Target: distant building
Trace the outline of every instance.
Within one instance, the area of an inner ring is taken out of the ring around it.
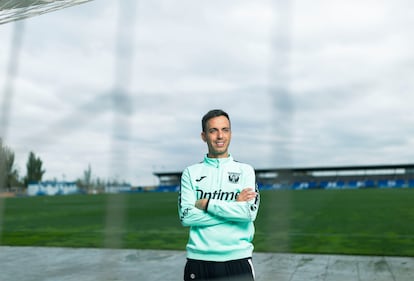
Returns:
[[[48,181],[43,181],[45,182],[30,183],[28,186],[27,191],[27,195],[31,196],[44,195],[63,195],[74,194],[79,193],[79,189],[76,184],[76,182],[70,182]]]
[[[414,164],[394,164],[392,165],[371,165],[349,166],[323,167],[282,168],[260,169],[256,169],[256,180],[260,189],[292,189],[296,190],[303,189],[336,189],[381,188],[401,188],[414,187]],[[180,184],[181,172],[153,172],[159,179],[159,189],[177,191]]]

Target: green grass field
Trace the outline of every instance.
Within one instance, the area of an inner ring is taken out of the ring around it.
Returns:
[[[256,222],[255,249],[259,252],[279,252],[304,253],[381,255],[400,256],[414,256],[414,189],[368,189],[364,190],[318,190],[296,191],[261,191],[261,204]],[[177,193],[138,193],[136,194],[102,195],[76,195],[66,196],[9,198],[3,199],[4,207],[3,219],[0,236],[0,245],[84,247],[111,247],[141,249],[166,249],[185,250],[188,229],[181,226],[177,218]],[[119,243],[109,243],[114,239]]]

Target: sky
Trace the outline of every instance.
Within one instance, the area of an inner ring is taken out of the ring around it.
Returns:
[[[232,138],[230,152],[236,160],[251,164],[255,169],[271,168],[392,164],[414,163],[414,93],[414,33],[414,2],[407,0],[258,1],[240,0],[219,1],[167,0],[135,1],[94,0],[80,5],[14,22],[0,25],[0,109],[7,103],[8,121],[2,129],[3,142],[14,151],[17,170],[24,177],[29,152],[33,151],[42,161],[46,172],[43,178],[72,181],[83,177],[84,171],[91,167],[93,178],[125,180],[134,185],[154,185],[159,182],[152,172],[180,172],[187,166],[201,161],[208,149],[200,137],[202,116],[210,109],[219,108],[229,112],[232,124]],[[12,39],[15,34],[20,34],[21,44],[17,46]],[[10,60],[16,68],[15,75],[10,77]],[[11,84],[11,94],[7,99],[5,94]]]

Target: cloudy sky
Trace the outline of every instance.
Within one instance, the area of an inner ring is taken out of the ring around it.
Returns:
[[[414,2],[409,0],[323,1],[260,1],[240,0],[234,1],[96,0],[84,4],[27,19],[17,27],[15,23],[0,24],[0,107],[8,102],[9,121],[2,129],[4,141],[15,152],[17,168],[22,176],[26,173],[25,166],[30,150],[42,159],[46,173],[43,179],[77,180],[91,164],[93,177],[127,180],[136,186],[157,184],[153,171],[180,171],[187,166],[201,160],[207,148],[200,138],[202,115],[213,107],[227,110],[232,120],[233,138],[230,151],[237,160],[251,164],[256,168],[302,167],[319,166],[414,163],[414,51]],[[20,33],[21,43],[17,56],[12,50],[13,37]],[[9,64],[11,57],[18,67],[16,75],[10,78]],[[6,91],[12,83],[11,99],[6,101]]]

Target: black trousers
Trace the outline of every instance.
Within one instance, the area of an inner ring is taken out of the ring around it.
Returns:
[[[234,260],[222,262],[206,261],[188,259],[184,271],[184,281],[191,281],[195,280],[200,281],[216,280],[223,281],[231,280],[244,281],[254,281],[254,271],[251,258],[246,258],[244,259]]]

